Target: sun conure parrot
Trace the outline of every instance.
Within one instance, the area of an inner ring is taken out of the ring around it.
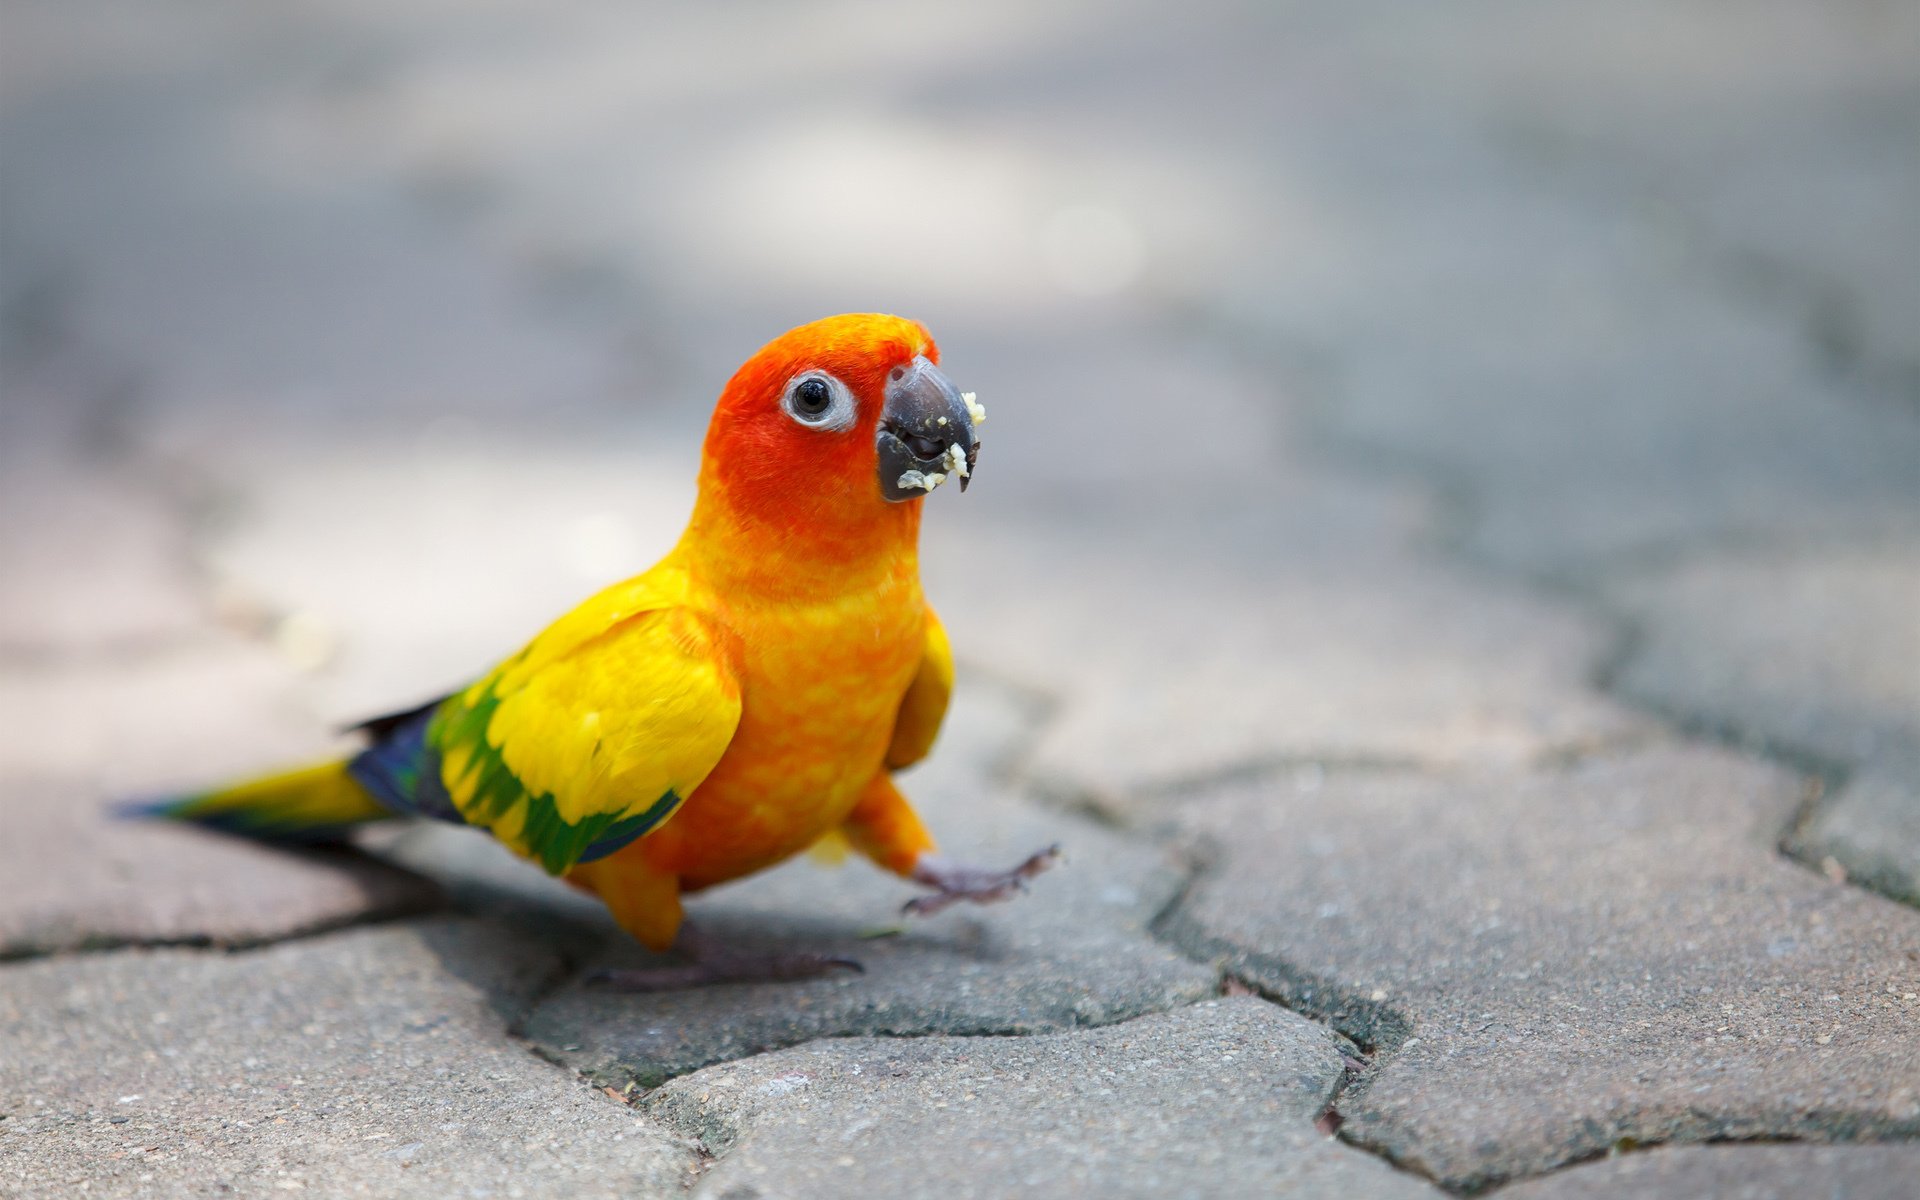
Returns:
[[[153,806],[145,811],[269,839],[337,838],[347,826],[404,814],[482,827],[518,854],[602,898],[619,924],[654,951],[678,946],[693,966],[623,973],[612,982],[638,989],[735,979],[809,976],[846,961],[801,954],[750,961],[683,926],[681,895],[762,870],[835,833],[882,867],[933,890],[907,907],[926,914],[959,900],[985,902],[1011,895],[1057,858],[1053,847],[1004,872],[970,867],[943,858],[891,776],[929,754],[947,707],[953,671],[946,635],[922,594],[916,549],[923,498],[947,478],[966,486],[977,459],[984,410],[940,372],[937,346],[919,323],[881,314],[832,316],[786,333],[756,353],[724,387],[705,439],[694,512],[678,544],[650,570],[592,596],[464,690],[360,725],[371,744],[355,756]]]

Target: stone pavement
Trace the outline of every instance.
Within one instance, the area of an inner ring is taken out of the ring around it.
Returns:
[[[1492,3],[684,7],[579,0],[448,5],[14,0],[0,21],[0,816],[0,1194],[805,1197],[814,1195],[1907,1196],[1920,1172],[1920,246],[1920,21],[1895,3]],[[693,903],[735,939],[855,953],[865,976],[644,997],[594,991],[588,972],[642,957],[590,902],[455,829],[377,829],[358,853],[299,855],[103,819],[103,804],[339,750],[338,723],[457,683],[596,585],[642,566],[678,533],[707,406],[731,368],[772,332],[828,312],[873,307],[920,316],[991,412],[978,487],[929,501],[924,572],[963,661],[958,701],[939,750],[904,782],[952,851],[1006,859],[1057,838],[1071,860],[1015,904],[898,923],[905,887],[863,866],[798,862]]]

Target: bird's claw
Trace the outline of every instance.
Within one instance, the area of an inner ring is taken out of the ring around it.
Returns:
[[[925,860],[915,868],[911,878],[934,889],[932,894],[909,900],[902,908],[903,915],[929,916],[959,902],[994,903],[1028,890],[1028,881],[1057,864],[1062,858],[1062,847],[1056,843],[1032,855],[1011,869],[998,871],[934,859]]]

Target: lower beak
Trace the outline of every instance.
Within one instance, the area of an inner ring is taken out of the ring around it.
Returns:
[[[886,389],[885,402],[876,437],[879,484],[884,498],[895,503],[924,495],[943,482],[957,477],[962,491],[967,488],[980,446],[974,432],[973,408],[949,379],[923,355],[903,366],[895,368]]]

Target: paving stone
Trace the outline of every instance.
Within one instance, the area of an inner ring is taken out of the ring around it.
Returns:
[[[1920,786],[1914,783],[1920,772],[1899,777],[1868,772],[1851,778],[1833,799],[1823,801],[1803,830],[1796,831],[1789,844],[1802,858],[1831,872],[1836,865],[1846,878],[1912,904],[1920,905]]]
[[[1319,1134],[1314,1126],[1343,1070],[1339,1048],[1326,1030],[1284,1010],[1245,997],[1219,1000],[1094,1031],[1025,1037],[824,1040],[711,1068],[671,1082],[648,1098],[644,1108],[698,1137],[720,1161],[702,1177],[695,1195],[716,1197],[867,1196],[986,1197],[1020,1195],[1159,1197],[1168,1195],[1437,1196],[1437,1190]]]
[[[614,994],[575,982],[540,1005],[528,1020],[526,1034],[555,1056],[598,1080],[651,1084],[720,1060],[823,1036],[1024,1033],[1105,1024],[1211,995],[1218,975],[1161,945],[1146,928],[1180,888],[1185,873],[1162,852],[1093,825],[1028,808],[993,781],[991,768],[1032,720],[1031,711],[964,682],[931,763],[905,776],[902,784],[947,852],[979,862],[1010,864],[1052,842],[1063,843],[1069,862],[1033,882],[1030,893],[993,908],[960,908],[910,924],[899,917],[900,905],[918,890],[857,861],[830,875],[804,859],[690,902],[689,915],[714,933],[742,946],[802,948],[857,958],[866,971],[797,984],[732,985],[653,995]],[[593,965],[629,966],[648,960],[643,951],[622,937]]]
[[[1457,1188],[1544,1171],[1631,1138],[1633,1142],[1789,1136],[1823,1141],[1920,1132],[1920,1000],[1920,914],[1782,859],[1775,843],[1801,801],[1802,784],[1787,773],[1713,749],[1658,747],[1547,772],[1498,772],[1429,777],[1393,772],[1312,773],[1226,788],[1193,802],[1184,815],[1222,854],[1168,925],[1169,937],[1382,1049],[1377,1065],[1341,1098],[1344,1134]]]
[[[218,528],[202,539],[202,559],[220,587],[261,609],[317,631],[326,667],[303,680],[302,695],[325,718],[339,723],[402,707],[471,681],[599,587],[644,569],[677,540],[692,503],[699,448],[697,430],[670,439],[675,455],[616,430],[598,447],[570,439],[520,437],[469,427],[384,448],[332,448],[258,453],[234,480],[243,497]]]
[[[1296,543],[1240,564],[1157,547],[1145,554],[1121,536],[1023,537],[1004,527],[970,539],[961,553],[929,552],[927,572],[959,654],[1051,695],[1059,706],[1023,766],[1041,787],[1130,818],[1149,816],[1158,807],[1141,795],[1228,771],[1283,761],[1512,763],[1646,734],[1648,723],[1583,684],[1606,643],[1604,628],[1511,591],[1498,590],[1403,553],[1307,552]]]
[[[196,830],[112,819],[100,798],[64,780],[16,776],[5,780],[0,806],[13,833],[0,843],[0,874],[8,883],[0,892],[0,957],[125,943],[180,942],[244,945],[352,922],[424,909],[440,903],[438,891],[422,878],[348,852],[279,850]]]
[[[25,281],[13,288],[0,281],[0,387],[7,399],[0,417],[0,557],[9,567],[0,577],[0,655],[13,662],[41,662],[62,656],[155,646],[197,630],[208,614],[190,565],[186,519],[162,480],[126,461],[121,443],[127,414],[134,402],[134,386],[117,368],[62,344],[58,314],[39,315],[34,309],[59,306],[55,299],[37,300],[35,292],[58,292],[58,283]],[[9,355],[3,342],[18,339],[35,344]],[[7,327],[28,325],[31,335]]]
[[[1920,543],[1691,554],[1669,569],[1609,586],[1609,599],[1637,619],[1643,634],[1635,653],[1616,673],[1618,690],[1681,716],[1844,762],[1870,763],[1883,756],[1920,764],[1920,584]]]
[[[1474,23],[1404,5],[1316,25],[1310,65],[1348,86],[1255,87],[1206,131],[1226,148],[1261,139],[1240,186],[1265,186],[1284,218],[1242,235],[1243,253],[1186,281],[1202,306],[1255,330],[1254,345],[1304,347],[1328,437],[1384,471],[1411,471],[1447,486],[1470,511],[1459,541],[1481,560],[1530,573],[1583,577],[1604,560],[1692,540],[1789,530],[1819,537],[1875,526],[1915,503],[1920,430],[1905,389],[1838,367],[1812,306],[1852,310],[1837,337],[1872,344],[1912,306],[1910,281],[1881,286],[1847,264],[1909,239],[1908,181],[1880,189],[1876,180],[1912,174],[1897,144],[1913,103],[1887,82],[1912,66],[1856,7],[1845,20],[1814,21],[1791,5],[1769,6],[1750,30],[1733,31],[1710,5],[1607,10],[1547,4],[1488,39]],[[1736,276],[1769,272],[1816,277],[1785,289],[1812,299],[1778,304]],[[1702,73],[1718,74],[1757,44],[1724,78],[1755,104],[1704,103]],[[1845,117],[1844,183],[1806,184],[1835,159],[1835,113]],[[1762,214],[1732,251],[1718,236],[1740,207]],[[1648,82],[1649,56],[1690,48]]]
[[[246,32],[209,21],[210,62],[182,71],[114,74],[83,88],[48,87],[14,99],[0,138],[9,161],[29,167],[9,178],[9,238],[73,278],[70,329],[84,344],[110,354],[142,382],[138,432],[141,447],[206,461],[242,460],[261,439],[332,437],[377,446],[449,415],[575,419],[619,386],[619,357],[530,302],[507,258],[482,252],[420,210],[403,191],[339,171],[322,180],[304,176],[300,148],[279,137],[272,120],[277,102],[330,90],[324,59],[353,59],[339,35],[303,33],[296,24]]]
[[[9,565],[0,583],[0,655],[41,660],[67,653],[152,645],[196,630],[206,615],[187,566],[186,540],[178,519],[148,490],[110,472],[69,463],[41,463],[20,469],[10,465],[0,476],[0,556]]]
[[[1902,244],[1920,230],[1920,161],[1895,149],[1915,109],[1908,81],[1920,52],[1920,27],[1911,8],[1856,1],[1813,9],[1779,1],[1748,6],[1736,26],[1711,4],[1632,3],[1599,10],[1577,5],[1536,6],[1497,39],[1475,38],[1468,22],[1432,23],[1424,47],[1449,38],[1446,57],[1478,68],[1455,77],[1519,111],[1538,165],[1566,173],[1569,184],[1630,194],[1659,221],[1684,223],[1687,239],[1705,244],[1703,270],[1721,269],[1730,292],[1806,325],[1804,334],[1835,369],[1912,397],[1920,355],[1920,279],[1884,247]],[[1741,97],[1738,105],[1700,102],[1708,93]]]
[[[192,641],[143,654],[92,657],[67,665],[12,667],[0,672],[0,714],[10,734],[0,751],[0,773],[51,775],[84,783],[104,794],[124,797],[161,794],[214,783],[230,776],[321,756],[349,743],[335,738],[305,706],[295,672],[276,650],[223,634],[202,634]]]
[[[1634,653],[1618,670],[1614,686],[1623,694],[1684,720],[1717,729],[1737,738],[1833,762],[1851,774],[1796,840],[1795,849],[1814,863],[1829,857],[1863,881],[1909,899],[1920,896],[1920,542],[1897,542],[1735,551],[1690,556],[1669,569],[1624,580],[1609,589],[1613,599],[1643,631]]]
[[[550,952],[503,927],[460,918],[354,932],[232,955],[176,950],[101,954],[5,967],[0,988],[0,1190],[19,1197],[266,1194],[284,1189],[343,1195],[667,1196],[680,1194],[694,1157],[671,1137],[509,1038],[505,1026],[559,965]]]
[[[324,755],[337,747],[289,689],[290,674],[268,650],[213,640],[185,649],[132,658],[92,658],[80,665],[0,672],[0,720],[10,732],[0,756],[0,811],[17,834],[0,841],[0,956],[127,941],[200,941],[245,943],[429,905],[438,895],[422,878],[355,856],[289,853],[198,830],[111,818],[111,805],[178,792]]]
[[[1323,411],[1328,432],[1381,454],[1383,464],[1418,462],[1469,499],[1476,518],[1461,540],[1475,556],[1502,567],[1557,576],[1586,576],[1602,561],[1684,541],[1782,531],[1825,537],[1881,522],[1917,498],[1911,463],[1920,452],[1920,421],[1838,384],[1779,319],[1740,308],[1688,270],[1676,268],[1659,239],[1626,214],[1537,208],[1538,192],[1518,188],[1472,197],[1441,215],[1381,213],[1379,306],[1346,328],[1327,331],[1325,345],[1338,363]]]
[[[1501,1195],[1517,1200],[1607,1200],[1628,1195],[1645,1200],[1692,1200],[1708,1196],[1723,1200],[1794,1200],[1819,1195],[1840,1200],[1901,1200],[1912,1195],[1912,1180],[1920,1175],[1920,1147],[1909,1145],[1751,1145],[1659,1148],[1619,1156],[1501,1189]]]
[[[185,508],[162,473],[128,460],[126,425],[138,401],[138,384],[124,367],[74,344],[63,328],[70,299],[60,279],[0,266],[0,388],[7,400],[0,412],[0,557],[9,567],[0,578],[0,655],[10,662],[33,663],[78,654],[149,648],[197,631],[209,613],[191,565]]]

